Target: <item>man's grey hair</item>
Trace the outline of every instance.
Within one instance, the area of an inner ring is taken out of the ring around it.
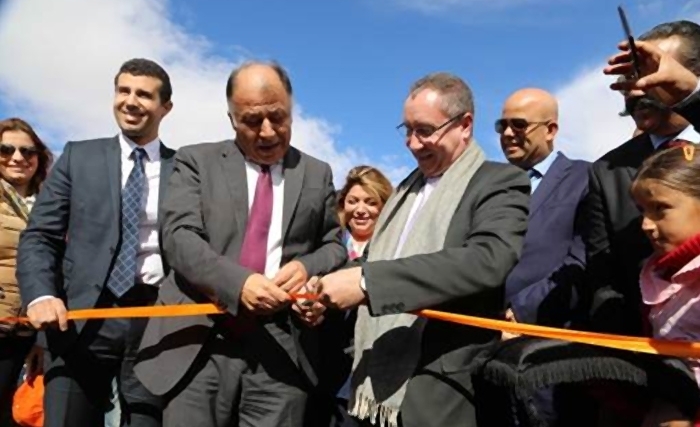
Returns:
[[[447,116],[452,117],[464,113],[475,113],[474,106],[473,93],[467,84],[459,77],[450,73],[441,72],[432,73],[416,81],[410,88],[410,96],[414,96],[419,92],[425,89],[430,89],[438,92],[441,96],[441,109]]]
[[[236,80],[240,72],[252,66],[256,66],[260,65],[268,67],[275,71],[287,93],[291,97],[293,93],[292,88],[291,81],[287,72],[280,64],[274,61],[270,61],[250,60],[252,61],[247,61],[237,67],[231,72],[227,81],[226,90],[226,99],[230,100],[235,90]]]
[[[700,25],[690,21],[682,20],[659,24],[638,38],[644,41],[667,39],[675,36],[681,38],[683,41],[679,54],[679,61],[696,75],[700,76]]]

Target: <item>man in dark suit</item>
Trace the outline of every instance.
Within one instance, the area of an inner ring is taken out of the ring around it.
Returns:
[[[643,333],[643,315],[639,284],[639,275],[643,261],[652,253],[651,246],[641,228],[641,215],[629,193],[631,182],[638,168],[644,160],[657,150],[662,149],[675,140],[683,140],[695,143],[700,142],[700,137],[684,117],[639,90],[631,90],[626,95],[626,106],[642,133],[614,149],[593,163],[589,176],[589,190],[582,207],[582,215],[585,221],[583,238],[586,246],[587,276],[586,294],[582,306],[587,327],[595,330],[634,335]],[[659,25],[639,38],[656,46],[699,75],[700,25],[689,21],[678,21]]]
[[[169,269],[161,260],[158,228],[159,210],[175,152],[165,147],[159,139],[159,124],[172,108],[172,90],[168,74],[157,63],[144,59],[133,59],[123,64],[115,78],[114,116],[121,131],[118,136],[97,140],[69,142],[39,194],[27,227],[20,240],[17,271],[22,300],[28,302],[28,316],[34,326],[46,329],[39,339],[47,350],[45,357],[45,426],[90,426],[103,425],[114,377],[118,379],[124,426],[161,426],[161,405],[159,399],[147,391],[134,376],[133,364],[145,325],[144,319],[115,319],[67,322],[65,310],[154,305],[157,289]]]
[[[570,321],[575,295],[574,284],[582,278],[585,259],[584,247],[581,237],[581,219],[578,213],[578,207],[587,190],[588,161],[571,160],[561,153],[554,151],[554,142],[558,129],[558,107],[556,99],[546,91],[534,88],[517,90],[505,101],[502,116],[495,124],[504,154],[508,161],[526,171],[531,180],[532,190],[528,226],[522,254],[518,263],[506,279],[506,301],[509,307],[507,316],[519,322],[552,326],[563,326]]]
[[[531,181],[533,192],[530,207],[528,226],[522,254],[519,261],[506,280],[506,318],[517,322],[562,327],[568,325],[571,320],[576,296],[576,286],[583,278],[585,259],[584,246],[581,237],[581,218],[578,214],[580,204],[587,190],[587,175],[590,164],[583,161],[571,160],[559,152],[554,152],[554,143],[558,129],[558,105],[556,99],[548,92],[533,87],[516,91],[505,101],[501,118],[496,121],[495,130],[500,136],[501,147],[508,161],[526,171]],[[548,425],[557,425],[558,414],[566,412],[566,403],[571,399],[559,399],[553,388],[539,390],[528,404],[536,409],[540,420]],[[513,336],[504,332],[504,340]]]
[[[233,71],[226,88],[230,119],[236,134],[236,140],[185,147],[178,152],[164,209],[163,234],[164,253],[173,270],[160,289],[159,304],[182,304],[194,302],[213,302],[226,310],[226,315],[151,319],[144,336],[136,374],[153,393],[168,397],[163,424],[168,427],[191,426],[221,427],[234,425],[263,427],[302,426],[308,387],[316,382],[314,371],[315,330],[304,325],[303,310],[292,315],[290,294],[305,286],[309,276],[325,274],[345,264],[347,256],[336,215],[331,166],[290,147],[292,118],[292,87],[286,72],[278,65],[252,62]]]
[[[344,309],[359,305],[355,339],[355,358],[352,377],[352,395],[349,405],[350,413],[367,425],[424,427],[476,426],[471,376],[480,359],[500,338],[500,333],[416,317],[411,312],[426,308],[485,317],[502,317],[505,279],[519,257],[527,225],[530,184],[524,171],[514,166],[486,161],[472,134],[474,108],[471,90],[459,77],[446,73],[435,73],[417,81],[412,87],[404,105],[404,121],[400,126],[407,144],[419,165],[398,187],[383,209],[362,266],[344,269],[321,278],[321,300],[330,307]]]

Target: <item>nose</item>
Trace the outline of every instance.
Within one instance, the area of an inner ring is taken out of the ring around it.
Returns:
[[[274,138],[276,134],[272,125],[270,121],[266,118],[265,118],[262,123],[261,125],[259,134],[260,138],[265,139],[270,139]]]
[[[367,213],[367,206],[364,204],[366,203],[359,203],[356,207],[354,212],[356,213],[354,214],[358,214],[362,215]]]
[[[506,126],[502,134],[503,136],[511,138],[515,136],[515,134],[509,124],[506,124]]]
[[[406,143],[407,147],[412,151],[418,151],[422,149],[425,145],[422,141],[420,141],[418,137],[416,137],[414,133],[411,133],[411,134],[407,136]]]
[[[643,216],[642,225],[642,229],[645,233],[649,234],[654,232],[656,227],[655,226],[654,222],[649,218],[647,216]]]
[[[15,150],[12,156],[12,160],[13,160],[18,163],[21,162],[23,162],[25,160],[20,151],[18,148],[15,148]]]

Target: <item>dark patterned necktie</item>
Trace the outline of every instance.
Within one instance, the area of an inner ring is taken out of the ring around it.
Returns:
[[[121,243],[114,266],[110,273],[107,285],[108,289],[117,297],[121,297],[134,286],[136,273],[137,259],[139,244],[139,220],[146,181],[143,162],[147,155],[143,148],[135,148],[132,153],[134,165],[132,170],[121,193]]]
[[[273,198],[273,191],[271,175],[269,166],[262,166],[257,180],[255,193],[253,203],[249,215],[239,260],[239,265],[249,268],[257,273],[264,274],[267,254],[267,242],[272,218]]]

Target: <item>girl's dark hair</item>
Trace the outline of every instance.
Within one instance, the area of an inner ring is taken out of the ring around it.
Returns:
[[[53,156],[51,152],[28,123],[20,118],[11,118],[0,121],[0,142],[2,139],[2,135],[8,131],[19,131],[28,135],[33,142],[38,152],[38,166],[34,175],[31,179],[28,187],[31,195],[37,193],[47,176],[53,160]]]
[[[657,152],[648,159],[644,161],[637,173],[632,184],[633,190],[641,181],[648,180],[656,180],[663,185],[681,192],[691,197],[700,199],[700,146],[693,144],[688,144],[684,146],[676,146]]]

